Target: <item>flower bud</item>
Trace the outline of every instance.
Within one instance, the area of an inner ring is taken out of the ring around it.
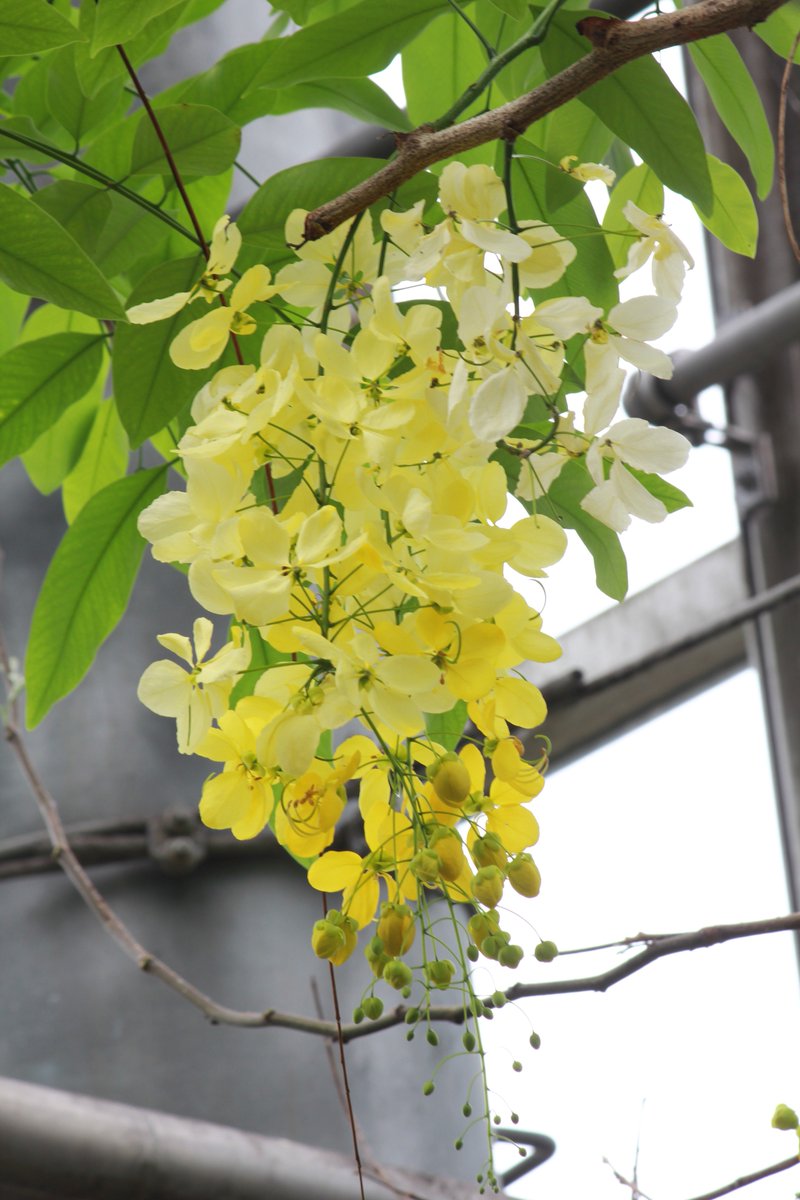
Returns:
[[[497,933],[499,929],[499,920],[495,912],[491,911],[486,913],[476,912],[468,919],[467,928],[472,941],[480,951],[483,941],[486,937]]]
[[[376,978],[381,978],[385,966],[390,960],[390,956],[385,952],[382,940],[377,934],[370,941],[365,949],[365,956]]]
[[[477,867],[481,868],[489,866],[495,866],[501,870],[505,870],[508,856],[498,836],[492,833],[488,833],[484,836],[476,839],[470,847],[470,853]]]
[[[524,956],[524,951],[519,945],[513,944],[509,944],[502,947],[498,954],[498,961],[503,966],[512,969],[516,969]]]
[[[541,875],[529,853],[525,852],[519,854],[508,864],[507,877],[513,889],[520,895],[531,898],[538,895],[541,887]]]
[[[433,849],[423,849],[415,854],[409,864],[412,874],[424,884],[436,885],[440,877],[440,859]]]
[[[469,795],[471,784],[468,770],[463,761],[453,752],[448,752],[440,757],[427,768],[427,775],[439,799],[453,807],[460,807]]]
[[[376,1020],[382,1015],[384,1008],[383,1001],[378,997],[372,995],[365,998],[362,1004],[363,1011],[367,1018],[371,1020]]]
[[[535,948],[534,954],[537,960],[541,962],[551,962],[558,956],[558,950],[556,944],[551,941],[541,941]]]
[[[384,951],[387,957],[396,957],[405,953],[410,947],[413,942],[415,934],[414,916],[410,908],[405,904],[389,902],[384,902],[381,907],[381,914],[377,926],[377,935],[381,939]]]
[[[354,919],[333,909],[328,911],[326,919],[331,925],[340,930],[344,938],[344,945],[333,954],[328,956],[330,962],[334,965],[340,965],[351,955],[357,944],[358,927]]]
[[[466,865],[461,837],[456,831],[445,826],[438,826],[430,836],[429,846],[436,854],[439,861],[439,873],[444,880],[451,882],[455,881],[460,876]]]
[[[488,908],[495,908],[502,898],[504,883],[505,882],[503,872],[496,866],[492,865],[480,869],[473,878],[471,882],[471,891],[476,900]]]
[[[383,978],[390,986],[399,991],[411,984],[413,978],[411,970],[405,963],[398,959],[390,959],[383,968]]]
[[[313,927],[311,939],[312,948],[315,955],[322,959],[332,960],[335,955],[345,948],[346,944],[344,931],[327,918],[318,920]]]
[[[771,1123],[774,1128],[782,1130],[788,1130],[797,1129],[799,1124],[798,1117],[794,1110],[783,1104],[779,1104],[774,1112]]]
[[[428,961],[425,966],[425,974],[428,981],[431,985],[441,989],[446,989],[450,984],[455,973],[455,966],[449,959]]]

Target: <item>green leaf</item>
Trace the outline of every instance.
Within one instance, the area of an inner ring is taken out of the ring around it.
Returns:
[[[16,343],[17,334],[29,302],[27,298],[0,283],[0,355]]]
[[[489,0],[498,10],[514,19],[523,19],[527,14],[527,0]]]
[[[800,3],[794,2],[786,3],[771,14],[767,19],[753,26],[753,31],[784,61],[788,60],[800,23]],[[800,61],[800,45],[795,51],[794,62]]]
[[[63,538],[51,562],[34,610],[25,666],[28,728],[36,726],[57,701],[74,689],[88,671],[102,643],[125,611],[145,544],[137,529],[138,514],[164,491],[167,469],[165,464],[113,482],[89,500]]]
[[[21,455],[21,460],[32,484],[42,494],[49,495],[59,488],[77,463],[83,451],[99,406],[101,388],[96,385],[89,393],[73,404],[42,434],[30,448]]]
[[[633,468],[629,464],[624,464],[626,469],[645,487],[650,494],[663,503],[669,514],[684,508],[693,506],[691,499],[680,489],[671,484],[658,475]]]
[[[101,128],[120,118],[128,108],[130,100],[114,80],[96,91],[92,98],[87,97],[82,88],[76,67],[75,47],[66,47],[49,57],[47,100],[50,113],[60,126],[70,134],[77,147],[82,143],[87,132]]]
[[[0,358],[0,466],[27,449],[54,423],[64,410],[88,392],[97,377],[102,364],[102,336],[78,333],[62,333],[15,346]]]
[[[0,57],[34,54],[82,40],[83,34],[44,0],[3,0],[0,4]]]
[[[112,482],[126,475],[129,458],[129,444],[113,401],[107,400],[99,404],[81,454],[77,462],[63,482],[62,498],[66,520],[71,524],[90,498]]]
[[[730,250],[751,258],[755,256],[758,231],[758,218],[753,199],[745,182],[735,169],[709,154],[709,169],[713,186],[713,203],[709,210],[705,211],[695,204],[695,209],[706,228]]]
[[[774,169],[774,145],[771,131],[758,90],[740,54],[727,35],[720,35],[688,44],[688,50],[722,121],[747,158],[755,181],[759,198],[764,199],[771,188]]]
[[[110,278],[124,272],[128,275],[135,274],[138,260],[146,254],[157,252],[167,237],[169,228],[144,209],[115,192],[72,180],[59,180],[38,192],[31,199],[59,222],[100,269]]]
[[[459,700],[453,708],[443,713],[425,714],[425,725],[428,736],[440,745],[447,751],[455,751],[463,735],[467,719],[467,705],[463,700]]]
[[[583,296],[606,310],[618,302],[618,287],[613,275],[613,265],[592,206],[583,189],[579,187],[571,200],[562,204],[556,213],[551,213],[548,201],[548,178],[558,170],[542,160],[539,148],[519,138],[516,146],[521,157],[513,159],[512,182],[515,211],[519,221],[532,219],[546,222],[565,238],[574,242],[578,254],[559,280],[549,288],[536,290],[535,294],[538,299],[568,295]]]
[[[556,165],[567,155],[575,155],[579,162],[603,162],[610,148],[614,135],[595,114],[577,99],[573,99],[533,124],[527,131],[527,139],[541,147],[545,157]],[[555,207],[562,201],[553,184],[559,179],[555,170],[548,179],[548,199],[551,207]]]
[[[278,90],[258,88],[238,97],[229,115],[239,123],[245,123],[264,115],[280,115],[302,109],[332,109],[344,112],[366,123],[374,123],[393,130],[406,130],[410,128],[409,118],[386,94],[379,86],[368,79],[327,79],[317,82],[309,82]]]
[[[286,219],[293,210],[300,207],[310,210],[335,197],[373,173],[383,164],[382,160],[365,158],[329,158],[292,167],[277,173],[265,182],[253,195],[241,213],[237,223],[245,241],[259,251],[273,270],[294,258],[293,252],[287,248],[284,233]]]
[[[123,315],[119,300],[104,277],[70,235],[44,210],[18,194],[9,186],[0,184],[0,277],[14,290],[49,301],[67,309],[74,309],[92,316],[120,319]]]
[[[627,264],[629,248],[639,239],[639,233],[623,216],[623,208],[631,201],[644,212],[653,215],[662,213],[664,205],[664,191],[662,183],[645,163],[634,167],[617,180],[612,190],[603,220],[605,239],[615,267],[620,268]]]
[[[120,324],[116,330],[113,363],[114,392],[120,417],[134,449],[147,438],[162,429],[180,410],[199,387],[198,372],[180,370],[169,358],[169,347],[176,334],[198,314],[185,308],[170,319],[147,325]],[[203,259],[195,257],[162,264],[147,274],[131,295],[129,301],[130,306],[190,289],[203,272]]]
[[[184,175],[204,176],[222,173],[232,165],[238,154],[241,140],[241,131],[227,116],[208,105],[178,104],[158,109],[158,120],[179,171]],[[130,175],[146,175],[159,174],[172,177],[172,170],[150,120],[141,120],[136,130],[133,146]]]
[[[151,20],[180,4],[184,4],[187,0],[135,0],[135,4],[129,0],[103,0],[98,6],[94,22],[91,40],[91,52],[93,56],[106,47],[111,47],[128,41],[140,33]]]
[[[566,464],[548,491],[547,498],[553,507],[555,516],[566,528],[575,530],[593,557],[597,585],[600,590],[613,599],[621,601],[626,595],[628,584],[626,559],[617,534],[592,517],[580,507],[580,501],[595,485],[583,461],[572,460]]]
[[[486,54],[473,32],[455,12],[449,11],[433,21],[423,34],[415,39],[404,49],[402,54],[403,76],[409,117],[414,125],[432,121],[444,114],[486,67]],[[483,97],[479,97],[463,115],[468,117],[484,108]],[[474,6],[468,6],[465,11],[475,20]]]
[[[288,37],[262,43],[264,59],[256,81],[258,86],[277,88],[312,80],[370,75],[382,70],[405,45],[421,32],[430,21],[447,7],[447,0],[395,0],[390,4],[381,4],[371,0],[363,1],[342,13],[300,30]]]
[[[644,57],[627,64],[583,93],[579,99],[649,165],[666,186],[701,205],[710,205],[712,192],[703,142],[694,114],[658,63],[652,57]],[[587,41],[576,31],[574,11],[556,16],[541,48],[544,61],[552,76],[587,54]]]

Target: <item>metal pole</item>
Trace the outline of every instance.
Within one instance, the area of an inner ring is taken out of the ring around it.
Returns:
[[[0,1195],[5,1200],[19,1200],[35,1191],[38,1200],[183,1200],[312,1200],[351,1200],[358,1195],[358,1182],[352,1161],[336,1153],[282,1139],[265,1137],[230,1128],[0,1077]],[[426,1200],[474,1200],[477,1186],[367,1164],[364,1182],[366,1200],[395,1200],[398,1195],[424,1196]]]

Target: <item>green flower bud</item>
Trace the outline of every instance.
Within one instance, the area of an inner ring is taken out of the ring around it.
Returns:
[[[465,1102],[462,1108],[462,1113],[465,1118],[469,1118],[473,1112],[472,1107],[469,1102]]]
[[[501,991],[497,991],[491,995],[493,1003],[496,1008],[502,1008],[507,1002],[507,998],[505,993]]]
[[[429,1028],[426,1034],[426,1039],[429,1044],[433,1046],[438,1046],[439,1042],[439,1038],[437,1034],[433,1029]]]
[[[351,955],[357,944],[358,926],[352,918],[332,908],[327,914],[326,920],[342,932],[344,939],[344,946],[328,958],[333,965],[340,965]]]
[[[541,941],[535,948],[534,954],[537,960],[541,962],[551,962],[558,956],[558,950],[556,944],[551,941]]]
[[[514,1061],[512,1064],[512,1070],[517,1073],[521,1072],[523,1068],[522,1063],[518,1061]]]
[[[499,919],[495,912],[476,912],[469,918],[467,928],[471,939],[477,949],[481,951],[484,938],[497,933],[499,928]]]
[[[411,970],[405,963],[398,959],[390,959],[384,967],[383,972],[383,978],[390,986],[399,991],[412,983],[413,977]]]
[[[373,995],[366,997],[362,1004],[364,1012],[368,1019],[373,1020],[377,1020],[382,1014],[384,1010],[384,1006],[383,1002],[380,998]]]
[[[444,959],[442,960],[434,960],[425,964],[425,974],[428,981],[431,985],[441,989],[446,989],[450,984],[455,973],[455,965],[449,960]]]
[[[381,978],[385,966],[390,960],[390,956],[385,953],[382,939],[376,935],[370,941],[365,949],[365,956],[376,978]]]
[[[525,852],[516,855],[507,868],[507,877],[513,889],[519,894],[528,898],[532,898],[538,895],[541,887],[541,875],[530,854]]]
[[[436,854],[439,861],[439,872],[442,878],[447,881],[452,882],[459,878],[466,867],[466,861],[463,851],[463,844],[460,835],[453,829],[443,826],[438,826],[430,836],[429,846]]]
[[[468,1052],[472,1052],[475,1048],[476,1044],[476,1040],[474,1034],[468,1030],[462,1034],[462,1043]]]
[[[476,900],[480,903],[491,909],[495,908],[502,898],[504,883],[505,882],[503,872],[496,866],[490,865],[479,870],[471,881],[471,891]]]
[[[405,904],[389,902],[384,902],[381,906],[381,914],[377,926],[377,935],[381,939],[385,953],[390,957],[396,957],[405,953],[413,943],[415,932],[414,915],[411,909]]]
[[[427,775],[439,799],[449,806],[460,807],[468,797],[471,785],[469,773],[464,763],[455,752],[449,752],[443,755],[427,768]]]
[[[531,1047],[538,1050],[541,1045],[541,1037],[536,1032],[532,1032],[529,1038],[529,1043]]]
[[[354,1009],[352,1017],[353,1023],[358,1024],[362,1023],[364,1019],[365,1015],[364,1009],[359,1006]]]
[[[476,962],[479,957],[479,953],[478,949],[474,944],[470,943],[466,948],[466,955],[471,962]]]
[[[435,1087],[435,1083],[431,1080],[429,1080],[424,1083],[422,1090],[424,1096],[429,1096],[434,1093]]]
[[[439,857],[434,850],[425,848],[414,855],[409,864],[411,871],[417,879],[424,884],[436,885],[440,877],[440,862]]]
[[[516,969],[524,956],[524,952],[521,946],[513,944],[502,946],[497,957],[499,962],[503,966],[512,969]]]
[[[788,1130],[797,1129],[800,1123],[797,1115],[794,1110],[783,1104],[779,1104],[774,1112],[771,1123],[774,1128],[782,1130]]]
[[[313,926],[311,940],[312,948],[315,955],[322,959],[332,960],[340,951],[344,949],[346,944],[344,931],[327,918],[318,920]]]
[[[420,1010],[417,1008],[410,1008],[405,1015],[405,1024],[414,1025],[419,1020],[420,1014]]]
[[[484,836],[476,839],[470,847],[470,852],[474,862],[478,868],[494,866],[505,872],[508,856],[499,837],[492,833],[488,833]]]

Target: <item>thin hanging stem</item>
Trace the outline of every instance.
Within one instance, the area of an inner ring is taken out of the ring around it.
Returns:
[[[151,103],[122,45],[117,45],[117,50],[124,64],[139,97],[144,107],[171,171],[176,186],[181,196],[185,208],[205,257],[209,258],[209,248],[190,198],[172,153]]]

